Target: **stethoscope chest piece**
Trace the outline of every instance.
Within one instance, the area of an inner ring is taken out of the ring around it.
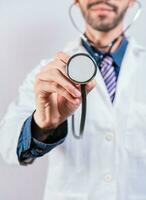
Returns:
[[[93,58],[92,58],[87,54],[83,53],[79,53],[74,55],[69,59],[69,60],[67,64],[67,74],[70,79],[74,82],[76,83],[85,84],[94,78],[96,74],[97,70],[96,63]]]
[[[74,55],[69,59],[66,69],[68,77],[71,81],[72,81],[76,83],[81,84],[82,105],[80,128],[79,134],[77,136],[75,128],[74,115],[72,115],[72,126],[73,134],[76,139],[78,139],[82,138],[84,130],[85,123],[86,117],[86,109],[87,105],[86,96],[86,89],[85,85],[95,77],[97,70],[97,68],[96,61],[87,54],[83,53],[79,53]]]

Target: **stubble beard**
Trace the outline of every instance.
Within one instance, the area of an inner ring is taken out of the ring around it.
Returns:
[[[106,32],[105,33],[110,31],[117,27],[123,20],[125,15],[126,15],[126,14],[128,7],[124,8],[120,13],[117,12],[115,16],[111,21],[110,23],[106,15],[98,15],[96,19],[89,13],[91,12],[86,11],[85,12],[82,8],[81,11],[83,16],[87,24],[91,26],[94,30],[102,32]],[[88,12],[88,14],[86,13]]]

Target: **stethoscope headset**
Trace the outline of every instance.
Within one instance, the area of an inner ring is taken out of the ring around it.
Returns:
[[[109,47],[107,48],[109,48],[108,52],[101,57],[99,56],[98,60],[95,61],[94,57],[89,55],[86,53],[78,53],[71,56],[66,66],[66,70],[68,78],[75,83],[81,85],[82,107],[81,110],[81,117],[79,134],[77,136],[76,132],[75,127],[75,122],[74,113],[72,116],[72,126],[73,136],[77,139],[81,139],[83,136],[86,118],[87,103],[86,92],[86,84],[93,79],[96,75],[98,66],[100,66],[101,62],[102,62],[106,55],[110,53],[114,45],[129,29],[138,18],[140,15],[142,10],[142,6],[141,2],[138,0],[136,2],[138,7],[136,13],[133,18],[131,22],[122,32],[119,36],[114,39],[111,43],[106,46],[102,47],[103,48]],[[72,23],[75,29],[80,33],[81,33],[81,38],[84,42],[89,50],[92,48],[87,38],[83,32],[79,29],[73,17],[72,12],[73,8],[76,4],[77,3],[72,3],[69,9],[69,16]]]

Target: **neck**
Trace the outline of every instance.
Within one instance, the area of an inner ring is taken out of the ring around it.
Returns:
[[[94,46],[96,48],[102,51],[107,52],[109,49],[109,47],[107,47],[110,43],[122,33],[123,29],[123,25],[120,25],[114,29],[108,32],[100,32],[93,29],[88,25],[86,27],[86,32],[85,30],[86,35],[91,42]],[[115,43],[112,48],[111,51],[112,52],[116,51],[116,50],[119,46],[121,42],[122,38],[123,37],[119,37],[119,38]]]

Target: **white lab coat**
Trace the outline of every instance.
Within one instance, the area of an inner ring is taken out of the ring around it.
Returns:
[[[128,47],[122,63],[117,85],[117,90],[115,100],[112,106],[100,72],[98,71],[96,76],[97,86],[88,96],[88,101],[87,118],[83,140],[77,140],[72,137],[71,119],[68,119],[69,130],[68,135],[64,143],[48,153],[49,160],[48,174],[46,183],[44,199],[47,200],[116,200],[146,200],[146,50],[140,46],[132,39],[130,39]],[[47,61],[45,61],[30,73],[19,90],[19,95],[15,102],[11,104],[5,116],[0,125],[0,139],[1,143],[0,151],[5,160],[10,163],[18,163],[16,153],[16,148],[18,139],[22,125],[26,118],[31,115],[35,108],[33,87],[34,83],[34,76]],[[86,52],[78,40],[70,44],[65,51],[71,55],[80,52]],[[80,113],[78,110],[75,115],[76,119],[76,127],[78,127]]]

